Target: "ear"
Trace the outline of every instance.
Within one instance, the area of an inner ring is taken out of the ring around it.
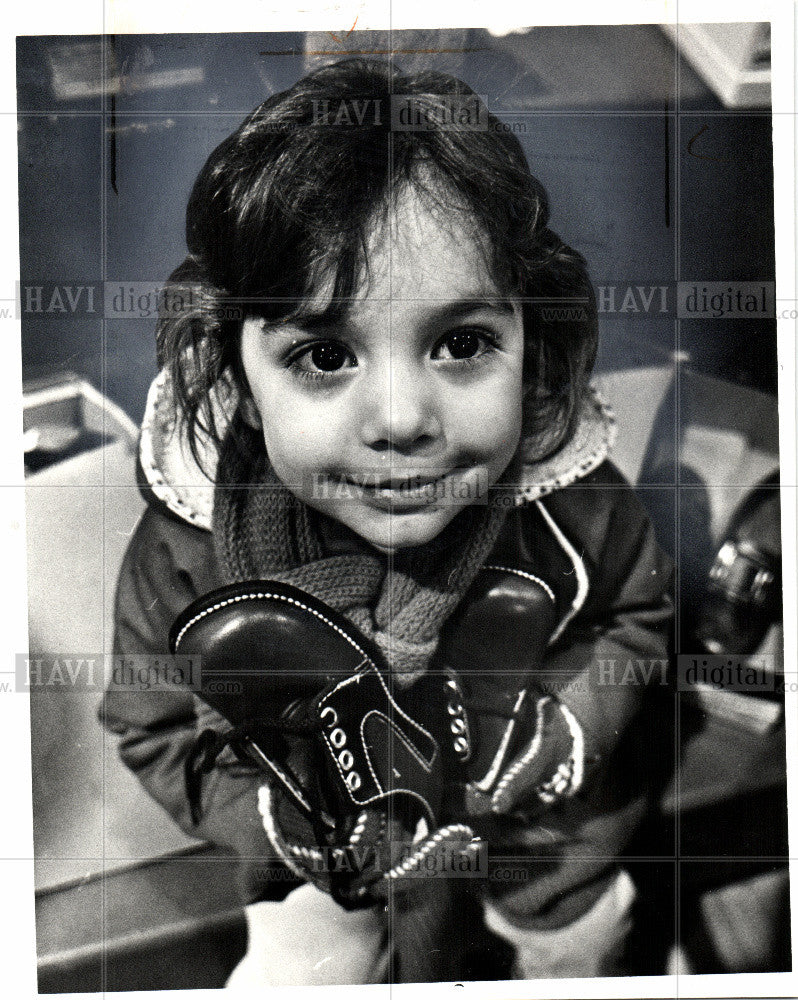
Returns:
[[[246,424],[254,429],[261,429],[262,423],[259,413],[251,396],[247,395],[240,398],[239,406],[241,414]]]

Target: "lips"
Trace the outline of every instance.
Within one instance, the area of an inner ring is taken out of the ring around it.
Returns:
[[[419,488],[429,487],[445,478],[448,472],[436,474],[427,474],[417,473],[401,476],[382,477],[372,476],[346,476],[342,477],[344,481],[361,488],[382,491],[404,491]]]
[[[451,472],[436,474],[415,472],[409,475],[387,477],[383,475],[353,476],[348,475],[341,477],[341,482],[357,491],[360,497],[378,507],[395,511],[419,509],[430,505],[440,498],[444,483]]]

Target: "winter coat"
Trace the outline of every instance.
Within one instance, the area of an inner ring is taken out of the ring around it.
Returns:
[[[657,749],[647,744],[650,728],[641,710],[646,684],[664,684],[669,648],[671,565],[656,544],[651,524],[633,490],[608,459],[614,429],[610,412],[597,395],[585,412],[572,443],[548,463],[525,467],[513,506],[487,564],[519,568],[545,581],[555,596],[559,623],[539,672],[582,725],[590,777],[578,795],[559,802],[532,823],[509,817],[496,821],[489,849],[492,864],[509,857],[521,875],[477,883],[463,878],[452,898],[469,897],[468,902],[447,903],[461,939],[457,948],[449,941],[453,976],[444,973],[434,978],[466,978],[453,955],[475,949],[461,917],[475,892],[485,895],[517,926],[554,927],[569,923],[593,903],[616,870],[616,861],[645,815]],[[171,622],[193,599],[222,584],[211,533],[212,471],[204,461],[202,472],[177,434],[164,375],[153,383],[142,433],[140,469],[148,506],[129,544],[117,586],[114,651],[118,654],[166,654]],[[187,834],[233,849],[241,856],[244,901],[253,901],[269,895],[259,875],[259,859],[275,857],[257,809],[257,791],[265,777],[225,751],[203,785],[201,820],[193,823],[184,778],[184,762],[202,728],[219,727],[220,717],[187,690],[107,691],[101,713],[105,727],[120,735],[120,754],[145,787]],[[431,978],[425,971],[406,978]]]

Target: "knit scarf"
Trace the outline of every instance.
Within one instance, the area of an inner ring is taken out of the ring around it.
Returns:
[[[494,546],[506,516],[506,506],[487,503],[469,505],[429,544],[384,557],[375,550],[335,555],[326,554],[319,526],[320,515],[291,493],[277,477],[266,456],[261,435],[236,416],[221,447],[214,498],[213,533],[219,565],[227,583],[266,579],[289,583],[320,599],[349,619],[383,651],[398,687],[408,686],[425,672],[436,649],[440,630],[465,593]]]

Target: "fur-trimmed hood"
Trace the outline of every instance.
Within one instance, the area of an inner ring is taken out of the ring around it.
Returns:
[[[211,529],[215,472],[218,456],[215,445],[208,438],[200,445],[201,463],[196,461],[177,419],[168,370],[162,370],[154,380],[149,391],[140,439],[140,465],[147,484],[154,494],[171,512],[192,525],[207,530]],[[607,458],[614,443],[616,428],[612,411],[595,388],[591,387],[573,438],[566,447],[549,459],[524,465],[515,493],[515,504],[520,506],[573,483],[589,474]],[[212,401],[218,428],[223,431],[232,416],[238,403],[236,391],[228,383],[221,383]]]

